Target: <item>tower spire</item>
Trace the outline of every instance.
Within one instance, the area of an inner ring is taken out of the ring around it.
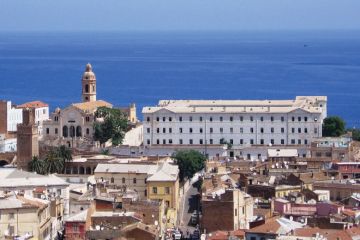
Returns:
[[[86,67],[82,77],[82,102],[89,102],[96,101],[96,77],[93,71],[92,72],[92,67],[90,63],[86,64]]]

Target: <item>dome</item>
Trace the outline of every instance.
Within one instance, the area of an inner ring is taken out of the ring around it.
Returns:
[[[82,80],[96,80],[96,78],[94,72],[92,71],[92,67],[90,63],[89,63],[86,65],[86,69],[84,73],[82,78],[84,79]]]

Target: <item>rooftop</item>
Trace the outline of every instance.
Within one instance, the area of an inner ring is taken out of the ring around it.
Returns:
[[[17,108],[39,108],[48,107],[48,104],[45,103],[41,101],[34,101],[30,102],[27,102],[20,105],[17,105]]]
[[[105,101],[101,100],[96,100],[98,101],[85,102],[79,103],[75,103],[71,105],[83,111],[90,112],[95,112],[97,108],[102,107],[107,107],[111,108],[112,106],[113,105]]]

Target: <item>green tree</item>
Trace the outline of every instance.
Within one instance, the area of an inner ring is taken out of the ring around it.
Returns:
[[[72,154],[71,149],[65,146],[66,145],[61,145],[61,146],[55,149],[56,156],[62,159],[63,159],[64,162],[68,162],[72,160]]]
[[[37,156],[33,156],[32,160],[29,163],[29,170],[33,172],[35,172],[39,174],[46,174],[45,163],[44,161],[39,159]]]
[[[47,174],[52,173],[63,173],[64,167],[64,163],[65,163],[64,159],[59,156],[56,150],[49,151],[44,161],[45,163],[45,170]]]
[[[115,108],[99,107],[95,113],[96,118],[101,118],[104,120],[101,122],[96,122],[94,125],[94,139],[102,144],[106,142],[111,139],[112,140],[112,144],[116,146],[121,144],[125,135],[125,131],[127,130],[128,126],[128,121],[126,116],[118,109]]]
[[[343,119],[337,116],[332,116],[324,119],[323,126],[323,136],[328,137],[337,137],[345,133],[345,123]]]
[[[352,139],[356,141],[360,141],[360,129],[356,128],[352,128],[354,129],[348,129],[348,131],[352,132]]]
[[[172,156],[178,166],[180,171],[179,174],[180,181],[182,181],[186,178],[188,179],[194,176],[195,173],[199,171],[205,167],[206,157],[201,153],[195,150],[179,150],[181,151],[176,151]]]

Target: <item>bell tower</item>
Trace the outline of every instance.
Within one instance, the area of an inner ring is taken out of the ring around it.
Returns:
[[[90,63],[89,62],[86,66],[85,72],[83,73],[82,80],[82,102],[89,102],[96,101],[96,78],[94,72],[92,71],[92,67]]]

